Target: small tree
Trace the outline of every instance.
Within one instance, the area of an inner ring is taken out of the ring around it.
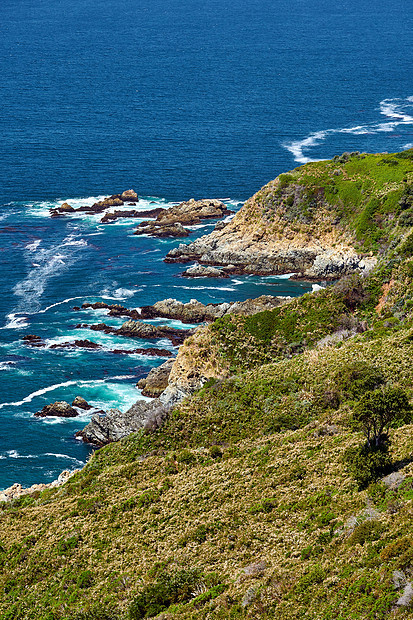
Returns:
[[[357,404],[354,410],[353,418],[356,425],[364,434],[367,440],[367,447],[371,449],[383,448],[386,443],[389,429],[408,423],[412,420],[412,410],[406,392],[402,389],[398,387],[387,387],[366,392]]]

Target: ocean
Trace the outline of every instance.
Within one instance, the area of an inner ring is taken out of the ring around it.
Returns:
[[[184,266],[163,263],[163,256],[181,240],[133,236],[136,220],[121,219],[110,225],[100,224],[100,217],[84,213],[51,220],[48,209],[67,201],[74,207],[92,204],[101,197],[134,187],[140,197],[139,209],[167,206],[191,198],[221,198],[233,209],[279,173],[312,160],[327,158],[345,151],[399,151],[413,146],[413,101],[411,37],[413,17],[408,3],[391,4],[350,0],[342,3],[310,0],[232,2],[99,0],[3,0],[1,10],[0,64],[2,78],[0,88],[2,150],[0,172],[0,291],[0,490],[16,482],[26,485],[54,480],[61,471],[83,466],[92,450],[73,437],[87,422],[88,414],[70,420],[36,418],[32,415],[47,403],[82,396],[96,407],[129,407],[140,395],[135,382],[165,359],[112,353],[113,349],[158,346],[176,351],[168,341],[137,341],[77,328],[77,324],[103,321],[115,326],[124,320],[107,317],[104,311],[72,309],[84,302],[103,301],[137,308],[171,296],[186,302],[194,298],[205,303],[238,300],[263,294],[300,295],[313,285],[275,277],[239,276],[226,280],[180,278]],[[50,346],[76,338],[90,339],[103,346],[98,350],[54,349]],[[21,337],[36,333],[47,343],[45,348],[28,347]],[[212,230],[215,222],[192,228],[190,240]]]

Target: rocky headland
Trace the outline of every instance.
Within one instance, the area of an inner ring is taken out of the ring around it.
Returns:
[[[335,279],[355,271],[366,273],[375,265],[376,259],[372,256],[356,249],[356,238],[341,216],[339,210],[329,203],[323,188],[309,188],[298,170],[288,175],[283,175],[272,181],[246,202],[234,218],[223,227],[218,227],[210,234],[202,237],[189,244],[181,244],[168,252],[165,261],[183,263],[197,261],[202,265],[229,266],[232,273],[265,275],[294,273],[295,277],[310,280]],[[196,269],[192,268],[183,275],[197,275]]]

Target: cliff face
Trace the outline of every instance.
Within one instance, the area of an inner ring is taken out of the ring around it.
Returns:
[[[316,162],[296,169],[288,174],[282,174],[255,194],[226,226],[187,245],[181,244],[169,252],[165,260],[169,262],[186,262],[195,260],[203,264],[233,266],[234,272],[262,274],[281,274],[293,272],[299,277],[310,279],[335,279],[355,271],[368,272],[376,262],[374,255],[388,240],[387,234],[399,202],[408,195],[412,180],[411,161],[400,156],[364,155],[355,154],[324,162]]]

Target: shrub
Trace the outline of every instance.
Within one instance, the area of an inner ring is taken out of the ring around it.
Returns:
[[[389,387],[382,389],[378,389],[366,392],[361,398],[354,409],[353,418],[355,424],[364,434],[367,440],[367,446],[377,448],[386,441],[388,432],[391,427],[396,427],[411,420],[411,409],[407,395],[403,389],[396,387]]]
[[[366,391],[374,390],[384,383],[384,375],[380,369],[363,361],[355,361],[345,366],[338,371],[334,378],[342,395],[347,398],[356,399],[360,398]]]
[[[365,445],[352,448],[346,450],[344,459],[350,474],[357,481],[360,490],[366,488],[369,484],[374,482],[386,474],[391,470],[391,460],[388,451],[388,445],[383,445],[378,448],[372,448]]]
[[[164,572],[160,574],[156,582],[146,585],[141,592],[135,598],[132,602],[129,608],[129,616],[130,620],[141,620],[142,618],[155,616],[172,604],[188,601],[192,597],[192,593],[201,576],[199,570],[195,569],[189,569],[170,573]]]
[[[209,452],[210,456],[214,459],[217,459],[222,457],[222,452],[218,445],[214,445],[209,448]]]
[[[363,545],[367,542],[371,542],[380,538],[381,534],[383,530],[383,526],[378,522],[373,520],[368,520],[370,521],[365,521],[356,527],[349,539],[349,544],[358,544]]]

